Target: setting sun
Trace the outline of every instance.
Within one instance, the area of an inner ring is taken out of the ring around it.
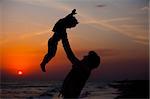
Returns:
[[[23,73],[20,69],[18,72],[18,75],[22,75]]]

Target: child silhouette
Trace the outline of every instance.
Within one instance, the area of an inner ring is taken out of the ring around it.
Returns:
[[[66,33],[66,29],[68,28],[72,28],[76,26],[78,23],[77,19],[72,15],[75,15],[76,13],[76,9],[73,9],[75,10],[71,10],[73,11],[65,17],[57,21],[57,22],[53,28],[53,30],[52,30],[54,33],[52,37],[48,40],[48,52],[45,56],[43,60],[40,65],[43,72],[47,72],[46,71],[45,67],[48,62],[55,56],[57,48],[58,42],[59,41],[60,41],[63,35],[63,33]]]

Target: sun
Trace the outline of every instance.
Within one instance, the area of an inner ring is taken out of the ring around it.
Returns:
[[[18,75],[23,75],[23,71],[21,70],[19,70],[18,73]]]

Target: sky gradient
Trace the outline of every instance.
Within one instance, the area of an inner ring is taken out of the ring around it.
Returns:
[[[101,57],[101,65],[97,69],[92,72],[91,79],[104,80],[136,79],[148,79],[149,55],[148,15],[149,8],[148,4],[148,0],[0,0],[0,22],[1,20],[0,29],[0,47],[1,45],[0,53],[1,57],[0,66],[2,80],[11,79],[15,80],[19,78],[23,79],[44,80],[55,80],[64,79],[64,78],[71,68],[71,64],[67,58],[63,49],[61,42],[59,42],[58,49],[55,57],[50,61],[46,67],[48,72],[42,73],[40,69],[40,63],[47,52],[47,42],[49,38],[53,35],[52,29],[55,23],[61,18],[62,18],[68,14],[75,8],[78,11],[76,17],[80,23],[74,28],[67,30],[68,34],[69,41],[73,50],[78,58],[81,59],[85,55],[91,50],[96,51]],[[18,77],[17,73],[18,69],[23,71],[22,77]]]

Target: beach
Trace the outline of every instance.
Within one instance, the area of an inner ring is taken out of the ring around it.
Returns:
[[[48,99],[61,99],[61,97],[58,97],[59,91],[59,90],[61,87],[62,81],[39,81],[41,82],[27,81],[13,82],[9,81],[11,82],[2,82],[1,85],[1,95],[0,93],[1,99]],[[85,86],[81,94],[80,98],[86,99],[88,97],[90,99],[94,99],[92,98],[99,99],[115,99],[113,98],[117,96],[117,94],[112,94],[115,93],[117,90],[114,88],[109,87],[105,82],[103,82],[89,81]]]
[[[81,93],[80,98],[85,99],[126,99],[149,99],[149,81],[147,80],[125,80],[121,81],[106,82],[98,81],[88,81],[83,89]],[[63,99],[57,95],[59,95],[59,90],[61,89],[62,81],[18,81],[20,82],[14,81],[15,82],[10,81],[8,82],[1,82],[1,89],[0,98],[3,99]]]

